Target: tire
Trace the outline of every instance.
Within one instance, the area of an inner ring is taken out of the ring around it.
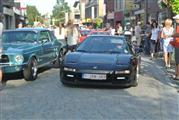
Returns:
[[[63,50],[60,50],[60,51],[55,62],[54,63],[54,67],[56,68],[60,68],[60,64],[62,60],[64,54]]]
[[[28,64],[24,69],[23,74],[26,81],[31,81],[36,80],[37,76],[37,69],[38,71],[37,64],[37,60],[35,58],[31,58]]]

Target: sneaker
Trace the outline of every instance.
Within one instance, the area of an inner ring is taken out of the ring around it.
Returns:
[[[168,67],[169,68],[172,66],[169,64]]]
[[[174,80],[179,81],[179,76],[176,76],[175,74],[174,79]]]

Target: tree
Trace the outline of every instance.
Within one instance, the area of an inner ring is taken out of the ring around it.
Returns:
[[[102,22],[103,22],[101,18],[96,18],[95,22],[95,26],[98,28],[101,27]]]
[[[27,19],[30,25],[33,25],[34,23],[34,21],[38,21],[42,22],[42,18],[40,14],[35,6],[27,6],[27,10],[26,11],[27,15]]]
[[[66,0],[57,0],[57,2],[53,9],[52,14],[52,16],[55,20],[55,24],[58,25],[60,21],[61,22],[65,22],[65,12],[69,12],[70,10],[70,9],[67,2],[64,1]]]
[[[171,10],[174,14],[179,14],[179,0],[160,0],[160,6],[163,8],[167,8]]]

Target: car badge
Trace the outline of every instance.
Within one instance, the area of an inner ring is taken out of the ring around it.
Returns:
[[[97,66],[94,66],[93,69],[97,69]]]

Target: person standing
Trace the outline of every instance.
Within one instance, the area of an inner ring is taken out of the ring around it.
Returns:
[[[123,29],[121,25],[121,23],[118,23],[116,27],[116,28],[115,32],[116,31],[115,35],[121,35],[123,33]]]
[[[146,55],[150,55],[150,45],[151,31],[151,27],[150,22],[147,22],[145,31],[145,35],[144,46],[145,53]]]
[[[0,14],[0,56],[1,58],[2,50],[2,39],[3,25],[3,14]],[[3,85],[2,81],[3,75],[3,73],[0,65],[0,90],[2,90]]]
[[[152,27],[151,32],[150,45],[150,49],[151,47],[150,51],[151,55],[151,59],[155,58],[154,57],[154,54],[156,51],[155,52],[159,38],[159,30],[157,26],[158,26],[157,22],[155,21],[154,20],[152,24],[151,25],[151,29]]]
[[[21,22],[18,24],[18,28],[23,28],[23,24]]]
[[[175,59],[176,67],[175,71],[174,80],[175,80],[179,81],[179,14],[173,17],[173,20],[174,18],[176,22],[176,26],[174,36],[173,34],[174,40],[169,43],[175,48]]]
[[[141,22],[139,22],[138,22],[136,27],[135,25],[135,35],[138,47],[139,46],[141,45],[141,31],[142,31],[140,26],[141,24]]]
[[[54,31],[54,33],[57,39],[60,40],[64,40],[65,38],[65,29],[64,24],[58,24],[60,25],[56,27]]]
[[[77,29],[76,25],[74,25],[72,20],[69,20],[67,24],[66,32],[65,36],[66,36],[67,50],[68,51],[74,51],[74,50],[77,46],[77,45],[79,42],[79,33]]]
[[[172,34],[173,36],[174,28],[172,26],[172,20],[170,19],[166,19],[164,24],[165,24],[164,28],[162,29],[161,38],[163,38],[163,42],[164,42],[163,46],[164,58],[165,66],[168,68],[170,68],[171,57],[172,51],[173,53],[173,48],[170,43],[171,40],[173,40]]]

